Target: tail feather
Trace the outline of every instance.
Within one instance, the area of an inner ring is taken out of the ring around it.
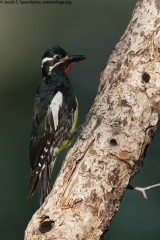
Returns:
[[[42,171],[41,175],[41,179],[40,194],[40,205],[42,205],[45,199],[49,193],[50,191],[50,179],[49,172],[49,168],[48,163]]]
[[[36,188],[39,178],[39,175],[35,174],[35,172],[32,172],[30,182],[28,191],[27,196],[27,198],[29,198],[33,196],[35,188]]]
[[[56,159],[55,157],[54,158],[51,162],[47,163],[41,173],[41,180],[40,195],[40,205],[42,205],[46,197],[47,197],[51,190],[51,186],[50,186],[52,171],[53,170]]]

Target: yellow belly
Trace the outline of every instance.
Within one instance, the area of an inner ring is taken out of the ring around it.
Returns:
[[[72,128],[70,132],[70,137],[63,142],[60,147],[60,151],[65,148],[69,146],[71,143],[73,139],[74,135],[74,131],[76,130],[78,121],[78,102],[76,97],[76,103],[77,107],[76,105],[76,110],[74,114],[73,123]]]

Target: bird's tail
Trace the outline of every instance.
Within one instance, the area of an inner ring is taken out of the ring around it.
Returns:
[[[39,179],[39,175],[34,172],[36,171],[32,171],[31,176],[29,187],[28,191],[27,198],[29,198],[33,196],[34,192],[35,189]]]
[[[51,190],[51,186],[50,186],[52,171],[53,170],[56,159],[56,157],[54,157],[51,162],[48,162],[42,170],[40,179],[41,179],[40,195],[40,205],[42,205],[46,197],[47,197]]]

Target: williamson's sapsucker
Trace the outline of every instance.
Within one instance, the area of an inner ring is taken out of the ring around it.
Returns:
[[[41,189],[40,204],[42,204],[50,191],[50,185],[51,175],[57,155],[60,151],[71,143],[75,129],[76,129],[78,117],[78,103],[72,86],[67,76],[67,73],[74,62],[78,62],[87,58],[83,55],[71,55],[59,46],[53,45],[48,48],[42,57],[42,80],[36,94],[34,105],[33,122],[30,147],[30,154],[31,176],[28,194],[30,198],[33,194],[39,179],[41,180]]]

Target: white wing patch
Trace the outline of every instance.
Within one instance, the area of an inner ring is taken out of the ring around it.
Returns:
[[[59,90],[53,98],[51,102],[50,106],[52,113],[54,124],[55,131],[57,129],[58,125],[58,120],[59,110],[62,105],[63,100],[63,96],[61,92]]]

